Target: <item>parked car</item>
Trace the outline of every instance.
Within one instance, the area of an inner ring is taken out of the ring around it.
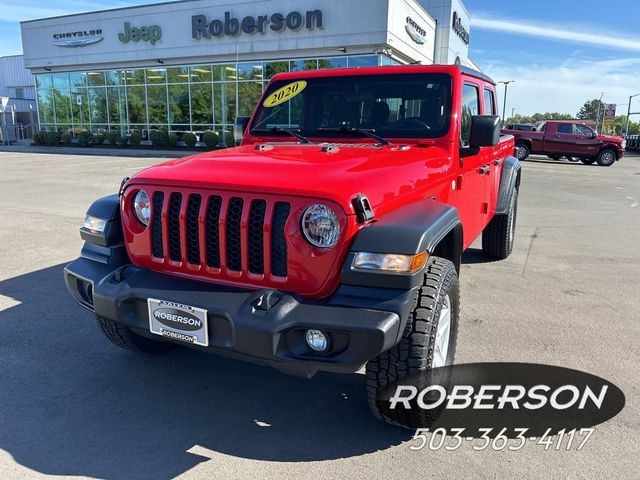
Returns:
[[[79,235],[85,240],[80,257],[65,268],[65,282],[75,301],[95,314],[100,329],[113,344],[139,352],[159,353],[178,343],[211,352],[221,352],[273,366],[285,372],[311,377],[318,371],[355,372],[366,364],[369,405],[375,415],[392,423],[401,421],[396,410],[383,411],[376,400],[383,389],[401,378],[451,364],[456,350],[459,308],[459,277],[462,253],[481,234],[483,252],[500,260],[508,257],[513,249],[521,172],[512,136],[500,136],[493,81],[481,73],[459,66],[401,66],[295,72],[277,75],[271,80],[251,117],[237,119],[236,130],[241,146],[169,161],[142,171],[124,182],[119,193],[98,200],[90,207]],[[421,412],[413,412],[405,426],[423,423]]]
[[[544,122],[537,127],[535,131],[528,132],[517,130],[504,129],[501,133],[513,135],[515,139],[515,155],[520,160],[526,159],[531,153],[546,155],[556,160],[564,156],[571,160],[577,158],[585,164],[591,164],[595,162],[602,166],[610,166],[623,157],[625,149],[625,141],[622,137],[599,135],[587,125],[578,120],[550,120]]]

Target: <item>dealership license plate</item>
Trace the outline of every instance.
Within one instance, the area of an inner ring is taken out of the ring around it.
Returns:
[[[208,336],[207,319],[207,311],[203,309],[174,302],[148,298],[149,323],[151,333],[170,339],[203,346],[208,346],[209,342]]]

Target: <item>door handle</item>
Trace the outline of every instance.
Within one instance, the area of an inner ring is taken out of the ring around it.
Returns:
[[[490,170],[490,165],[485,165],[479,168],[479,174],[483,175],[488,173]]]
[[[497,160],[493,160],[495,161],[493,162],[495,166],[497,166],[501,164],[503,160],[501,159],[495,159]]]

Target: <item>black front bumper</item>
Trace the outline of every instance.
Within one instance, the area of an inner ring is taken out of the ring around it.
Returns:
[[[161,342],[165,339],[149,333],[147,298],[167,300],[206,309],[208,313],[209,346],[196,348],[239,356],[246,360],[267,364],[291,374],[311,376],[318,371],[351,372],[357,371],[369,360],[393,346],[399,341],[413,296],[413,290],[397,290],[342,285],[331,299],[320,302],[306,302],[283,292],[268,290],[250,291],[170,276],[127,265],[118,267],[83,257],[67,265],[64,273],[66,285],[76,301],[99,316],[118,322],[129,327],[139,334],[151,337]],[[330,335],[329,351],[325,353],[313,352],[305,343],[305,331],[310,328],[318,329]]]

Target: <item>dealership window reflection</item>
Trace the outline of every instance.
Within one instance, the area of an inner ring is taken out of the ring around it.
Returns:
[[[250,114],[271,77],[278,73],[355,66],[369,66],[398,64],[394,60],[383,55],[362,55],[324,58],[311,58],[231,63],[139,68],[133,69],[42,74],[36,75],[37,102],[41,129],[53,131],[70,131],[75,135],[82,130],[89,130],[97,134],[113,129],[124,135],[136,131],[147,140],[152,130],[159,129],[176,132],[193,132],[197,134],[207,131],[215,131],[220,135],[220,145],[232,144],[232,126],[236,116]]]

